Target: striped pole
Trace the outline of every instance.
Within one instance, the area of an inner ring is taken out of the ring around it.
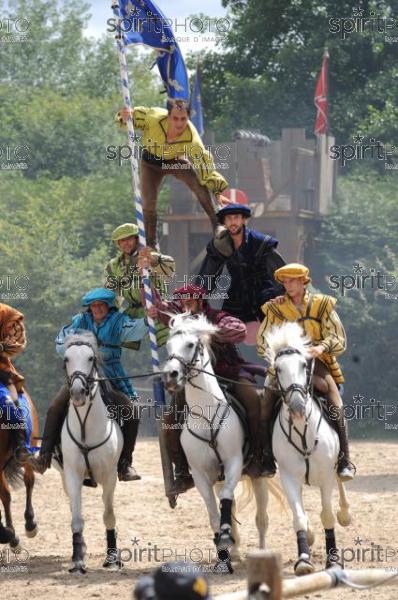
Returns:
[[[139,230],[139,243],[146,247],[146,242],[143,213],[143,208],[138,171],[138,162],[136,154],[137,147],[132,116],[130,115],[127,122],[128,132],[128,143],[130,150],[130,161],[132,177],[132,184],[135,208],[136,219]],[[128,74],[126,55],[126,48],[122,38],[121,25],[121,19],[119,13],[119,5],[118,0],[112,0],[112,9],[118,22],[118,32],[116,38],[120,72],[120,79],[125,107],[132,108],[129,89]],[[154,372],[159,372],[159,359],[155,324],[153,319],[148,316],[148,321],[152,366]],[[145,304],[147,309],[153,305],[148,269],[144,268],[142,277],[144,286]]]

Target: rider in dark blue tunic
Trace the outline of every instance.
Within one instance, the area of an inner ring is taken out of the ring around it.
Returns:
[[[216,236],[207,244],[207,254],[199,271],[198,284],[205,285],[210,284],[211,291],[215,290],[217,276],[221,274],[226,265],[230,279],[229,289],[224,290],[228,297],[221,306],[223,310],[245,322],[262,320],[261,306],[265,302],[283,293],[283,288],[275,280],[273,276],[274,271],[286,263],[276,250],[279,241],[271,236],[248,228],[246,224],[247,220],[251,215],[251,211],[248,206],[236,204],[229,204],[216,213],[221,226],[217,229]]]

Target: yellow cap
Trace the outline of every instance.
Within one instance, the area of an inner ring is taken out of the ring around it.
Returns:
[[[282,284],[281,278],[285,277],[290,278],[295,278],[304,277],[307,285],[311,280],[309,276],[309,270],[306,266],[296,263],[290,263],[278,269],[274,272],[274,276],[275,280]]]

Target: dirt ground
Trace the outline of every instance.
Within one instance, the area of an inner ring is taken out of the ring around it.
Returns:
[[[73,600],[91,598],[106,599],[117,596],[121,600],[131,599],[133,586],[139,576],[154,569],[164,560],[183,560],[185,556],[201,563],[203,570],[210,571],[215,555],[212,543],[212,535],[203,503],[195,489],[180,497],[175,511],[170,509],[163,493],[159,452],[156,440],[139,440],[134,464],[143,476],[142,482],[118,483],[115,498],[119,546],[125,567],[120,571],[108,571],[102,568],[105,552],[104,528],[102,522],[101,490],[84,488],[83,501],[88,570],[86,575],[72,575],[68,573],[71,554],[70,512],[67,499],[63,491],[59,474],[53,469],[37,479],[34,494],[34,504],[39,530],[35,538],[27,539],[23,528],[24,488],[13,492],[14,524],[21,540],[20,563],[3,546],[3,562],[0,566],[0,598],[52,600],[63,597]],[[356,480],[347,486],[353,514],[353,524],[345,529],[337,525],[337,544],[347,559],[346,566],[350,568],[377,567],[398,573],[398,515],[397,511],[398,473],[397,447],[394,443],[353,443],[353,456],[358,468]],[[242,589],[245,583],[245,554],[258,546],[252,506],[238,516],[240,521],[242,562],[236,563],[233,575],[210,575],[212,594],[217,594]],[[267,547],[282,554],[286,577],[292,576],[296,553],[296,545],[290,514],[282,511],[272,497],[269,508],[270,524],[267,537]],[[365,591],[342,589],[314,594],[306,597],[366,600],[376,597],[382,600],[398,599],[398,577],[397,585]],[[320,502],[317,490],[307,488],[305,492],[306,507],[316,534],[313,556],[320,570],[323,562],[323,533],[319,516]]]

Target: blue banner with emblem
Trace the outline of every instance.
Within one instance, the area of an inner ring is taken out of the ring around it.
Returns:
[[[171,25],[172,21],[165,16],[152,0],[119,0],[119,14],[121,18],[120,27],[122,36],[126,45],[137,44],[143,44],[152,48],[158,52],[156,62],[167,91],[168,97],[175,100],[189,101],[189,80],[184,60]]]

